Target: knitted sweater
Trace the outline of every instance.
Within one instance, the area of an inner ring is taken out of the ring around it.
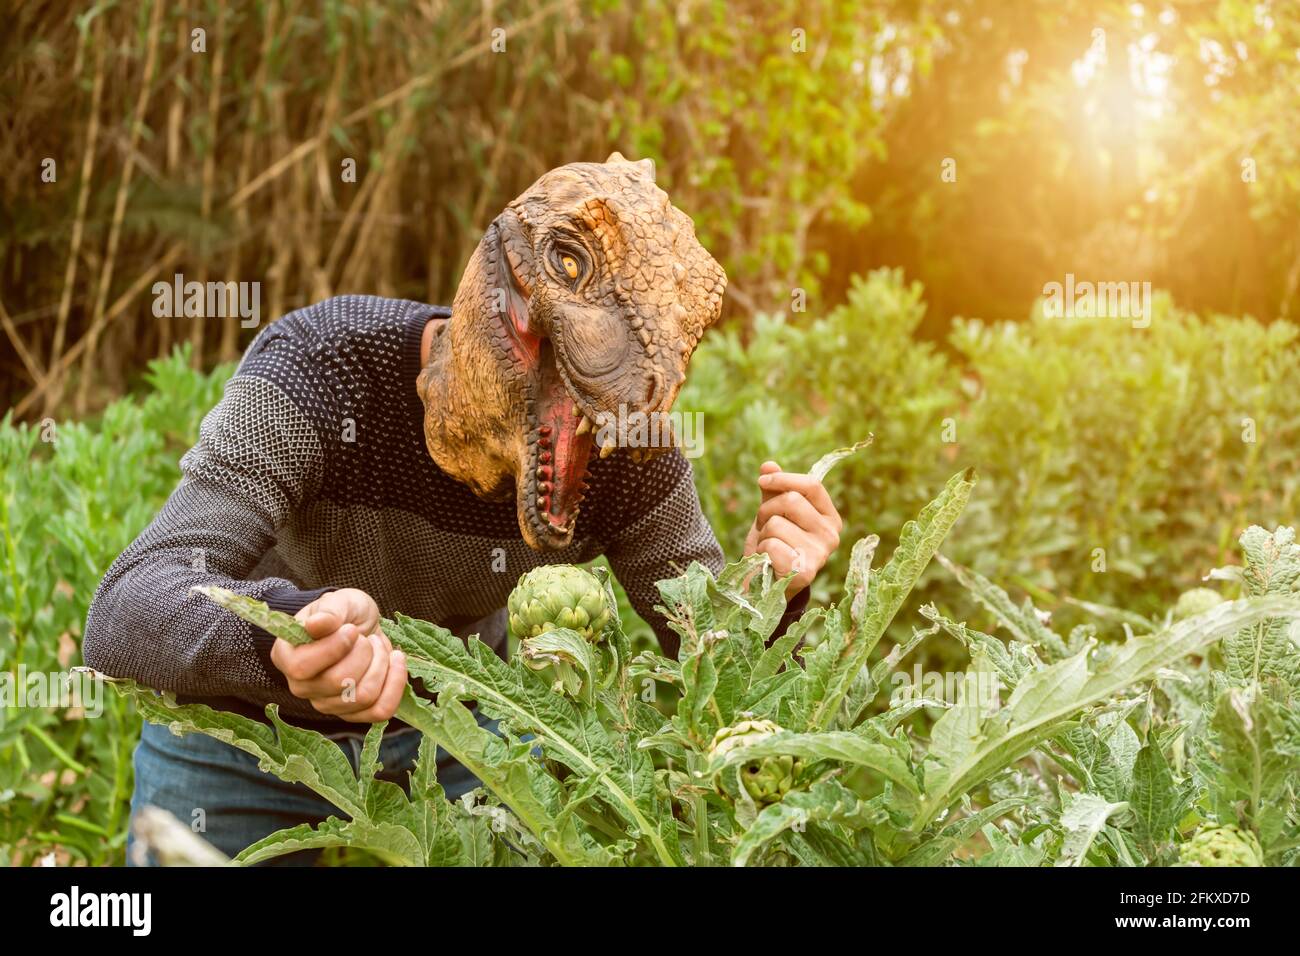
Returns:
[[[582,563],[604,554],[637,612],[651,624],[666,654],[676,656],[678,639],[655,609],[657,580],[678,575],[693,560],[720,571],[724,557],[699,505],[689,462],[676,450],[639,466],[621,451],[591,463],[588,495],[568,548],[542,554],[527,547],[518,529],[514,499],[487,502],[437,468],[424,446],[422,405],[416,393],[422,333],[429,319],[449,316],[449,310],[408,301],[347,295],[290,313],[263,330],[249,347],[217,406],[203,419],[197,444],[181,458],[182,479],[155,519],[113,563],[98,588],[85,625],[84,655],[89,667],[221,708],[263,718],[264,704],[275,701],[293,722],[335,733],[352,725],[319,714],[289,691],[284,677],[269,661],[273,638],[189,590],[196,584],[217,584],[292,613],[331,588],[354,587],[371,594],[385,617],[398,611],[463,632],[488,618],[483,638],[505,653],[501,609],[521,574],[543,563]]]

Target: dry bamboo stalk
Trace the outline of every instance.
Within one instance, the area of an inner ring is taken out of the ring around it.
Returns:
[[[182,26],[177,32],[176,62],[177,66],[167,117],[166,148],[166,168],[169,174],[175,173],[180,161],[183,122],[185,111],[185,67],[191,62],[189,55],[190,35],[183,25],[188,20],[188,2],[180,7],[178,18]]]
[[[188,1],[180,7],[178,19],[183,27],[177,29],[174,76],[172,84],[172,95],[168,109],[166,124],[166,169],[169,174],[174,174],[180,162],[183,122],[185,111],[186,90],[185,75],[191,60],[189,56],[190,34],[183,26],[188,17]],[[174,317],[158,318],[158,357],[165,357],[172,349]]]
[[[151,92],[153,74],[157,59],[157,44],[161,21],[162,0],[153,0],[144,72],[132,122],[123,170],[119,183],[110,230],[104,266],[101,272],[93,319],[87,334],[88,342],[83,360],[75,407],[78,415],[84,414],[88,397],[99,333],[105,323],[104,311],[111,286],[113,270],[125,214],[129,188],[134,168],[134,160]]]
[[[318,125],[319,135],[328,138],[332,122],[338,112],[341,100],[340,91],[346,73],[347,53],[350,44],[340,43],[328,92]],[[331,210],[336,209],[333,174],[323,150],[316,153],[317,163],[316,172],[321,204],[324,208]]]
[[[478,226],[482,221],[490,196],[495,190],[502,161],[504,157],[506,144],[513,140],[512,132],[517,123],[527,85],[521,82],[516,86],[507,110],[510,126],[509,132],[496,135],[486,175],[481,181],[481,186],[471,219],[471,226]]]
[[[370,249],[377,234],[376,228],[381,217],[377,214],[382,208],[394,183],[399,180],[398,174],[402,165],[402,148],[413,121],[415,112],[409,99],[402,102],[398,119],[390,128],[382,154],[381,167],[377,173],[378,181],[371,204],[370,215],[364,217],[354,248],[348,259],[341,285],[343,289],[359,288],[363,275],[369,268]]]
[[[267,71],[276,35],[278,6],[273,0],[267,4],[267,18],[263,28],[262,44],[257,68],[252,86],[253,95],[250,99],[249,117],[244,127],[235,191],[243,188],[250,176],[254,143],[261,111],[262,92],[265,88]],[[236,358],[240,318],[232,316],[225,319],[223,323],[219,354],[220,361],[230,361]],[[242,235],[249,233],[249,218],[247,207],[242,205],[234,211],[236,229]],[[229,275],[237,275],[239,267],[241,243],[234,243],[231,248],[227,269]]]
[[[493,39],[488,39],[469,48],[446,62],[414,78],[343,117],[338,125],[347,127],[397,102],[403,101],[413,93],[431,84],[443,76],[491,49]],[[294,147],[230,199],[228,204],[233,207],[241,204],[304,157],[322,145],[324,140],[319,133]],[[571,0],[557,0],[504,29],[504,36],[508,38],[546,18],[556,11],[571,5]]]
[[[41,380],[42,374],[39,365],[31,354],[18,332],[4,304],[0,301],[0,323],[9,338],[33,382],[38,384]]]
[[[307,171],[303,166],[296,167],[296,180],[300,203],[310,218],[295,234],[298,239],[299,256],[304,272],[303,281],[311,300],[316,301],[330,297],[331,285],[322,263],[322,219],[324,212],[335,208],[332,182],[325,151],[316,153],[315,183],[316,189],[313,196]],[[317,124],[321,136],[328,136],[331,124],[339,109],[341,87],[346,73],[348,43],[339,43],[331,78]]]
[[[332,244],[324,267],[326,276],[331,277],[335,275],[349,240],[358,224],[364,217],[364,213],[377,184],[379,177],[371,170],[367,170],[353,200],[349,205],[341,225]]]
[[[206,228],[210,224],[215,184],[216,154],[218,147],[220,101],[226,40],[225,31],[226,5],[222,2],[218,8],[215,43],[209,87],[208,105],[209,143],[203,166],[200,206],[200,214]],[[192,368],[202,368],[205,322],[212,317],[202,316],[192,323],[190,335]],[[209,256],[206,247],[201,258],[200,282],[206,287],[209,276]]]
[[[319,263],[316,205],[310,198],[312,190],[312,171],[302,164],[294,169],[289,185],[292,205],[298,211],[295,220],[297,225],[289,237],[298,263],[298,279],[296,288],[312,290],[314,285],[313,274]]]
[[[284,314],[284,294],[292,258],[292,246],[286,242],[278,241],[272,243],[275,253],[274,260],[268,272],[268,315],[276,317]],[[279,86],[270,102],[270,117],[277,132],[275,138],[279,143],[285,140],[284,131],[287,127],[284,102],[284,87]],[[292,214],[282,215],[281,208],[284,204],[282,195],[277,194],[269,216],[268,224],[292,219]]]
[[[90,186],[100,122],[99,116],[104,84],[103,44],[103,14],[95,17],[94,45],[95,49],[95,61],[90,112],[80,174],[80,184],[68,258],[48,363],[49,368],[54,369],[63,349],[71,307],[90,191]],[[60,382],[56,379],[51,390],[46,393],[45,413],[50,415],[60,396]]]
[[[101,326],[105,327],[123,313],[155,278],[159,274],[171,268],[179,259],[185,247],[183,242],[176,242],[169,249],[150,269],[138,277],[132,284],[105,312]],[[66,351],[55,368],[49,370],[36,387],[18,403],[14,410],[14,417],[19,417],[46,392],[55,376],[68,369],[86,349],[90,335],[90,330],[76,343]]]

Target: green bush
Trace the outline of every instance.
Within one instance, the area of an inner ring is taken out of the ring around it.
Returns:
[[[1235,538],[1249,524],[1284,525],[1295,521],[1297,481],[1294,451],[1300,438],[1300,411],[1291,399],[1300,387],[1300,345],[1294,325],[1218,317],[1203,319],[1177,311],[1167,297],[1157,296],[1149,329],[1134,329],[1122,319],[1050,320],[1038,312],[1024,325],[961,323],[951,337],[976,385],[975,397],[957,427],[963,463],[977,464],[986,480],[975,516],[963,530],[964,558],[991,576],[1082,598],[1121,604],[1136,611],[1154,611],[1231,556]],[[1104,549],[1105,573],[1094,572],[1095,549]]]
[[[1294,450],[1300,443],[1300,410],[1291,398],[1300,388],[1300,345],[1294,325],[1221,317],[1203,319],[1177,311],[1167,297],[1155,296],[1149,329],[1136,329],[1122,318],[1048,319],[1038,311],[1027,323],[958,322],[947,354],[913,337],[924,311],[920,287],[885,269],[854,280],[847,302],[813,323],[758,316],[746,341],[735,328],[705,338],[680,401],[682,409],[705,413],[704,455],[694,462],[702,500],[727,554],[737,554],[757,504],[756,469],[768,457],[791,469],[807,468],[817,451],[874,434],[873,446],[843,464],[827,482],[845,522],[845,541],[872,530],[898,528],[953,467],[974,466],[983,478],[949,550],[952,557],[989,576],[1031,591],[1048,608],[1073,617],[1065,596],[1154,613],[1231,555],[1236,536],[1251,522],[1273,526],[1295,522],[1298,506]],[[951,583],[931,585],[925,580],[916,599],[969,607]],[[844,570],[847,555],[841,552],[813,593],[819,601]]]
[[[0,574],[0,656],[4,669],[19,674],[64,672],[80,663],[80,639],[88,605],[106,568],[150,520],[179,480],[178,458],[193,443],[201,416],[216,403],[231,368],[225,365],[207,376],[190,370],[188,351],[179,351],[167,360],[152,363],[146,379],[151,391],[143,398],[117,400],[93,423],[14,424],[7,416],[0,425],[0,538],[4,551]],[[56,861],[96,864],[121,862],[138,719],[110,693],[101,719],[83,719],[63,708],[0,707],[0,845],[9,861],[20,866],[57,847]]]
[[[898,529],[927,499],[935,475],[952,470],[943,460],[940,421],[955,401],[955,372],[933,345],[912,337],[925,311],[919,284],[906,284],[899,272],[881,271],[853,282],[847,302],[815,322],[798,322],[779,316],[757,316],[747,342],[734,327],[707,336],[693,361],[690,377],[679,401],[681,409],[704,414],[704,454],[694,462],[702,503],[727,555],[739,553],[759,501],[756,479],[761,462],[771,457],[788,470],[805,470],[825,448],[846,446],[873,433],[873,445],[839,465],[828,483],[845,522],[844,540],[882,528]],[[848,556],[840,555],[839,573]]]

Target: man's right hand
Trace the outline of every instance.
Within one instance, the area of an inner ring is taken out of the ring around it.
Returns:
[[[277,638],[271,652],[271,660],[286,677],[290,691],[297,697],[308,700],[316,711],[351,722],[372,723],[389,719],[395,714],[407,682],[406,660],[402,651],[395,651],[379,626],[380,616],[377,605],[369,595],[357,589],[342,589],[326,593],[300,610],[295,616],[314,640],[309,644],[294,646]]]

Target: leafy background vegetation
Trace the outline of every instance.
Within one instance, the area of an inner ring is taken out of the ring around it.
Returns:
[[[1294,322],[1300,279],[1299,17],[1282,3],[1026,2],[1014,16],[990,0],[893,3],[698,2],[321,5],[140,2],[18,8],[0,48],[0,325],[0,400],[8,411],[0,430],[0,659],[9,671],[75,665],[84,610],[105,567],[147,521],[177,479],[176,466],[250,333],[233,321],[154,318],[149,285],[163,277],[261,282],[265,318],[336,293],[366,292],[448,302],[464,261],[493,213],[549,166],[619,151],[655,158],[659,179],[730,273],[727,317],[702,346],[678,408],[705,413],[705,455],[694,462],[703,503],[729,555],[737,555],[758,496],[750,478],[765,457],[803,468],[825,450],[874,433],[875,443],[829,479],[852,540],[871,531],[890,539],[953,472],[973,464],[982,478],[944,554],[1049,609],[1065,632],[1085,615],[1069,598],[1158,615],[1211,568],[1234,561],[1241,530],[1296,521],[1299,347]],[[12,861],[120,862],[136,716],[115,698],[101,721],[18,707],[0,713],[0,839]],[[1148,330],[1114,319],[1046,320],[1034,298],[1069,271],[1082,279],[1147,280],[1162,289]],[[987,612],[933,566],[911,600],[992,628]],[[837,594],[849,555],[841,553],[813,597]],[[916,614],[901,614],[890,636],[905,639]],[[206,29],[207,53],[191,52],[193,28]],[[57,160],[57,181],[40,182],[45,157]],[[493,29],[506,30],[506,53],[491,52]],[[339,177],[346,158],[357,160],[357,182]],[[956,182],[941,179],[943,159],[956,160]],[[1101,29],[1108,56],[1089,54]],[[923,652],[951,657],[955,641]]]

